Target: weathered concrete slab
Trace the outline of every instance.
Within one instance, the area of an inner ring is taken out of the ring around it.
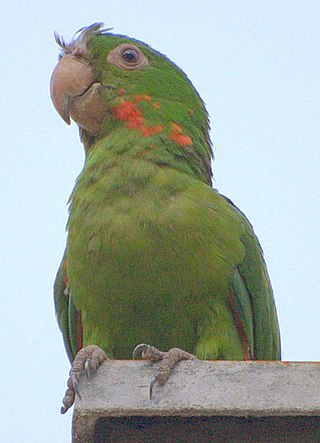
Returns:
[[[161,417],[170,417],[176,420],[180,417],[197,417],[202,420],[206,417],[233,417],[233,423],[236,417],[266,417],[313,417],[312,422],[319,423],[318,435],[320,440],[320,363],[296,362],[265,362],[185,361],[178,364],[165,386],[154,388],[153,399],[149,399],[149,385],[157,365],[141,361],[111,361],[103,364],[92,381],[82,380],[80,387],[82,399],[76,398],[73,421],[73,442],[78,443],[94,441],[94,429],[100,417],[108,417],[113,419],[98,422],[99,426],[106,427],[117,422],[116,417],[154,417],[158,417],[158,424],[161,424]],[[125,432],[124,422],[118,419],[119,427]],[[120,439],[103,441],[143,441],[137,440]],[[183,429],[183,423],[191,424],[185,420],[180,422],[179,429]],[[292,418],[290,427],[294,428],[294,418]],[[310,422],[305,429],[310,428]],[[198,436],[196,441],[201,441]]]

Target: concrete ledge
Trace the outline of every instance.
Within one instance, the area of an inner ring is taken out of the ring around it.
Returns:
[[[287,421],[286,425],[280,423],[279,432],[287,425],[289,433],[297,426],[302,437],[312,428],[320,440],[320,401],[320,363],[292,362],[265,362],[185,361],[178,364],[165,386],[156,386],[151,401],[149,397],[149,385],[157,365],[141,361],[111,361],[103,364],[92,381],[82,380],[80,387],[82,399],[76,398],[73,420],[73,442],[78,443],[101,441],[166,441],[164,435],[169,436],[169,441],[201,441],[201,434],[206,442],[208,438],[219,440],[216,435],[211,434],[219,428],[217,421],[224,423],[224,439],[228,430],[235,430],[235,435],[239,436],[241,432],[236,430],[238,424],[252,423],[252,418],[260,422],[259,431],[263,430],[263,422],[269,427],[270,421],[258,417],[274,417],[274,420]],[[152,435],[158,432],[165,423],[167,424],[165,433],[160,440],[144,440],[143,432],[154,428]],[[121,435],[117,439],[107,439],[106,434],[113,426]],[[174,423],[178,423],[177,429],[182,432],[187,432],[186,436],[170,436],[170,430],[174,429]],[[192,440],[187,439],[200,423],[199,434]],[[141,435],[131,440],[133,429],[143,430]],[[246,440],[236,439],[231,441],[251,441],[247,429]],[[204,428],[208,431],[211,422],[211,433],[204,435]],[[190,427],[190,417],[194,424]],[[305,423],[305,432],[301,423]],[[282,441],[299,441],[297,440],[278,440]],[[273,436],[271,441],[278,441]],[[104,436],[100,441],[99,434]],[[255,433],[251,438],[257,438]],[[275,430],[275,423],[271,428]],[[169,425],[170,420],[174,421]]]

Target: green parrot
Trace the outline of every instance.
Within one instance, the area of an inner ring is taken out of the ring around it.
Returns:
[[[79,126],[81,139],[85,149],[85,161],[70,198],[67,246],[56,278],[54,291],[55,309],[69,359],[73,364],[61,412],[66,411],[73,403],[83,369],[90,375],[107,358],[128,359],[133,352],[153,361],[161,360],[161,366],[150,386],[164,383],[176,362],[182,359],[194,358],[214,360],[280,360],[280,336],[273,294],[260,245],[247,218],[231,201],[211,187],[211,164],[212,154],[207,113],[204,104],[187,76],[170,60],[144,43],[103,29],[100,22],[78,31],[70,43],[55,35],[61,50],[60,59],[51,77],[51,95],[54,106],[63,119],[70,125],[70,116]]]

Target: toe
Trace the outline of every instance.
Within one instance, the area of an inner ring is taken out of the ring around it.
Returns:
[[[77,372],[71,371],[70,378],[72,386],[71,389],[73,388],[74,391],[78,396],[81,400],[81,396],[79,390],[79,386],[80,376],[79,372]]]
[[[71,376],[68,378],[67,385],[67,389],[65,393],[64,397],[62,401],[63,405],[60,410],[61,414],[65,414],[69,408],[73,405],[75,397],[76,390],[75,390],[73,382]]]
[[[106,360],[107,360],[107,357],[104,351],[100,348],[96,346],[91,350],[91,351],[89,355],[87,355],[84,364],[84,368],[87,378],[90,380],[100,365]]]
[[[194,360],[198,358],[194,355],[189,353],[179,348],[173,348],[166,352],[160,351],[156,348],[149,345],[142,344],[137,346],[134,350],[134,357],[138,352],[142,352],[142,357],[149,360],[156,361],[161,361],[157,369],[156,375],[152,378],[149,389],[149,396],[151,400],[153,394],[154,388],[156,384],[163,386],[169,378],[172,371],[175,366],[179,361],[184,360]]]
[[[73,405],[76,394],[81,400],[81,396],[79,390],[79,384],[84,371],[88,379],[91,379],[97,369],[107,358],[106,354],[102,349],[95,345],[89,345],[79,351],[74,360],[72,367],[70,371],[70,375],[67,384],[67,389],[64,397],[62,401],[63,405],[61,408],[61,413],[63,414]]]

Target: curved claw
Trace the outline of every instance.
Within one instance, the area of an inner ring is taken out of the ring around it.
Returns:
[[[162,360],[165,354],[163,351],[161,351],[155,347],[147,344],[142,343],[136,346],[133,351],[133,359],[136,357],[139,352],[141,352],[142,358],[146,360],[149,360],[154,362]]]
[[[63,405],[62,407],[61,405],[60,412],[62,414],[64,414],[68,411],[69,407],[70,406]]]
[[[154,376],[151,381],[150,383],[149,392],[149,398],[151,401],[153,392],[154,387],[157,382],[157,376]]]
[[[141,351],[141,355],[143,352],[148,350],[149,345],[142,343],[138,345],[133,349],[132,356],[133,360],[137,357],[138,353],[140,353]]]
[[[97,365],[93,363],[91,358],[89,357],[88,357],[85,362],[84,368],[87,379],[87,380],[91,380],[97,368]]]

